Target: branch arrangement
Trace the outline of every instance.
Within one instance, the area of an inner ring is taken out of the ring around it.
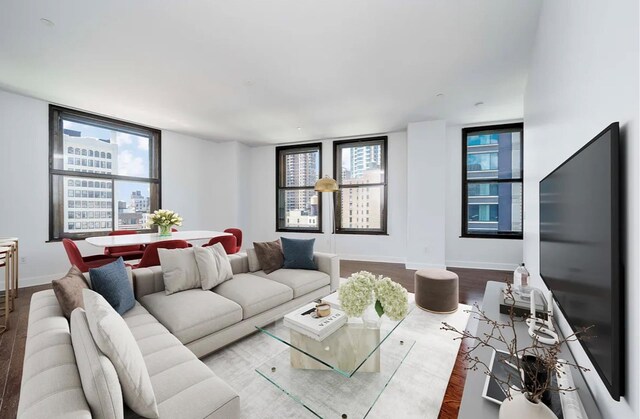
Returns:
[[[531,345],[519,347],[516,331],[516,324],[526,322],[526,317],[516,316],[514,308],[515,300],[511,284],[507,282],[505,294],[512,303],[508,321],[502,322],[490,318],[475,303],[472,309],[465,311],[471,314],[471,318],[489,325],[489,331],[476,336],[465,330],[461,331],[444,321],[441,330],[453,332],[458,335],[454,340],[465,340],[468,344],[467,348],[461,347],[466,370],[476,371],[481,370],[497,382],[505,390],[510,400],[512,390],[524,393],[529,400],[535,403],[540,402],[544,394],[549,391],[558,392],[576,391],[574,387],[564,388],[553,384],[553,374],[566,373],[560,370],[560,366],[568,366],[584,371],[589,370],[572,362],[559,359],[560,348],[566,343],[581,340],[588,338],[587,333],[593,326],[583,328],[551,345],[542,344],[536,339],[532,339]],[[474,353],[480,348],[490,348],[496,351],[500,350],[510,354],[506,360],[495,356],[495,362],[501,362],[521,373],[508,374],[506,378],[496,376],[491,370],[491,366],[484,362]],[[533,362],[524,362],[525,359],[534,360]]]

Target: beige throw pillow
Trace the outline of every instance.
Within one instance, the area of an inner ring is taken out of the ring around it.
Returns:
[[[158,253],[161,264],[166,295],[169,295],[177,292],[201,287],[201,282],[198,268],[195,257],[194,248],[187,248],[183,249],[158,249]]]
[[[261,268],[256,252],[254,248],[249,248],[246,252],[247,254],[249,269],[250,272],[255,272],[261,270]]]
[[[82,290],[90,287],[81,271],[76,266],[72,266],[68,273],[64,277],[52,281],[53,290],[65,317],[69,319],[72,311],[79,307],[83,308]]]
[[[233,278],[233,274],[230,262],[225,250],[221,243],[217,243],[207,247],[194,247],[194,252],[197,265],[200,276],[201,284],[203,290],[209,290],[225,281]]]
[[[93,291],[85,289],[83,293],[86,315],[93,339],[99,348],[110,360],[115,368],[121,385],[124,401],[138,415],[148,418],[158,418],[158,409],[155,396],[143,357],[135,339],[124,320],[102,296]]]
[[[82,388],[93,415],[96,419],[123,419],[123,398],[122,391],[114,365],[100,350],[93,339],[85,312],[81,307],[72,311],[70,328],[75,356],[82,384]]]
[[[272,242],[254,242],[255,253],[262,269],[267,275],[283,267],[284,257],[280,241],[277,240]]]

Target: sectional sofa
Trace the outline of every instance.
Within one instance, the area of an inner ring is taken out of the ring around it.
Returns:
[[[286,313],[304,304],[327,295],[338,288],[339,282],[339,258],[335,255],[317,253],[313,256],[319,270],[282,269],[268,274],[262,271],[252,248],[247,253],[230,256],[234,277],[210,291],[194,289],[166,295],[160,266],[131,270],[130,278],[137,302],[134,308],[122,315],[140,348],[151,379],[161,418],[219,418],[230,419],[239,417],[240,401],[236,392],[219,378],[198,359],[255,331],[255,327],[265,325],[280,318]],[[69,323],[62,313],[52,289],[34,294],[31,302],[18,417],[23,419],[48,417],[83,418],[97,417],[94,413],[99,410],[85,396],[83,385],[92,385],[89,371],[85,371],[76,360]],[[115,414],[116,418],[137,417],[125,405],[123,411]]]

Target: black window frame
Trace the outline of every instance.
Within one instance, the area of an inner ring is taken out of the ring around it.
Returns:
[[[280,223],[279,213],[281,191],[294,190],[314,190],[315,185],[294,187],[281,185],[281,179],[286,178],[281,176],[281,172],[284,168],[282,165],[281,153],[298,149],[302,151],[307,151],[310,149],[317,148],[319,156],[319,166],[318,171],[319,179],[322,175],[322,143],[318,142],[316,143],[309,143],[281,146],[277,146],[275,150],[276,169],[275,198],[275,222],[276,232],[306,233],[313,234],[323,234],[322,219],[323,219],[322,204],[322,193],[318,192],[318,222],[314,228],[291,227],[282,227]],[[284,216],[286,221],[286,210]]]
[[[462,160],[461,183],[462,204],[461,229],[461,238],[507,239],[516,240],[523,240],[523,231],[519,232],[477,233],[470,233],[468,230],[468,185],[476,183],[512,183],[521,183],[522,202],[520,215],[522,230],[524,230],[524,221],[523,217],[524,205],[524,123],[510,123],[504,124],[468,127],[462,129]],[[468,159],[467,140],[470,135],[474,135],[501,132],[515,132],[520,131],[520,178],[496,179],[467,179],[467,160]]]
[[[110,180],[112,186],[108,191],[113,191],[113,186],[116,181],[128,181],[148,183],[150,192],[150,211],[161,208],[161,131],[157,129],[56,105],[50,104],[49,111],[49,242],[59,241],[65,238],[76,240],[92,237],[109,235],[109,231],[79,233],[66,233],[64,217],[64,190],[63,186],[65,176],[80,178]],[[149,177],[124,176],[116,174],[94,173],[83,171],[67,170],[56,168],[56,156],[64,156],[63,119],[100,126],[102,127],[149,137],[149,164],[150,172]],[[110,193],[105,195],[111,199],[111,231],[117,230],[117,212],[114,208],[115,195]],[[139,232],[148,233],[155,232],[155,228],[135,230]]]
[[[388,235],[388,140],[388,136],[379,136],[375,137],[370,137],[333,141],[333,166],[334,178],[338,184],[339,189],[338,194],[335,198],[335,209],[334,213],[335,223],[335,233],[340,234],[363,235]],[[363,229],[343,228],[341,215],[342,209],[342,202],[341,195],[343,189],[354,188],[372,187],[375,186],[382,186],[384,191],[383,196],[381,212],[381,229]],[[364,145],[368,145],[365,143],[381,143],[382,149],[382,161],[384,168],[384,177],[383,182],[362,184],[341,184],[342,173],[341,156],[338,156],[339,148],[353,144],[353,146]]]

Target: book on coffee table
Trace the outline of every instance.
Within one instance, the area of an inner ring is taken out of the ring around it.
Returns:
[[[320,317],[316,316],[315,311],[316,303],[310,303],[284,316],[283,324],[287,327],[293,330],[317,341],[321,341],[328,336],[337,330],[347,322],[347,316],[343,311],[332,307],[330,316]]]

